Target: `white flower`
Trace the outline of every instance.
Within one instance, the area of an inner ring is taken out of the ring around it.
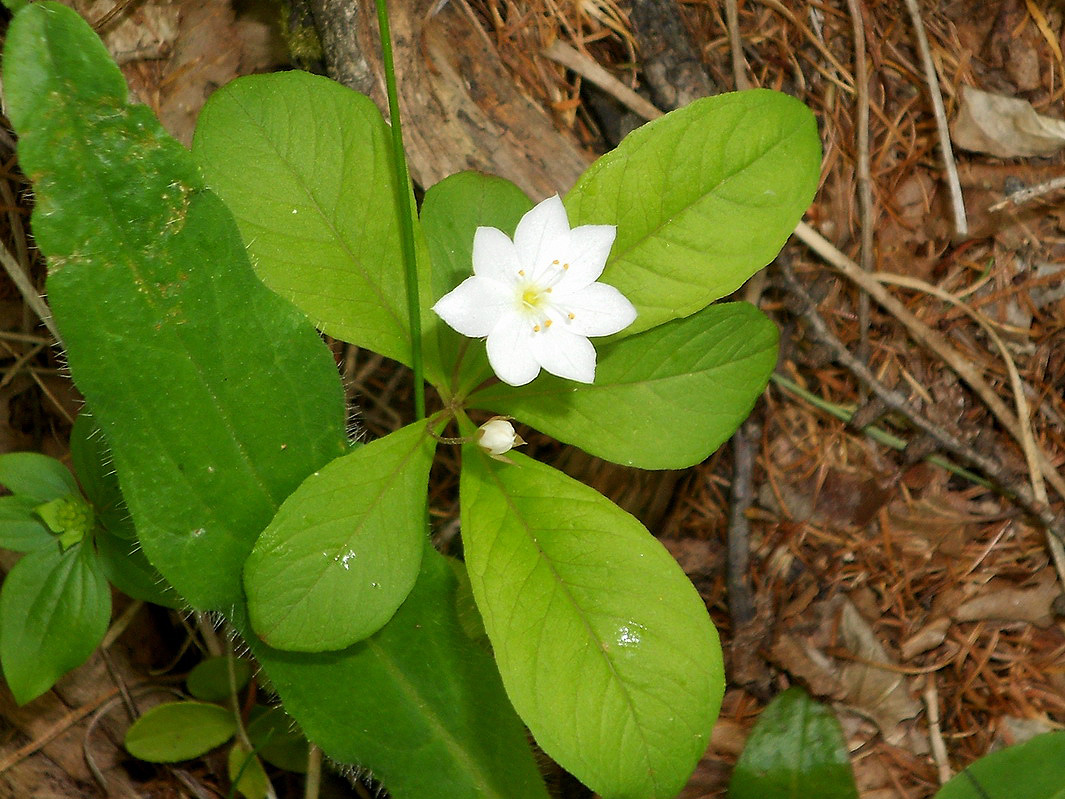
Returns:
[[[637,310],[615,287],[596,282],[603,270],[617,230],[613,225],[584,225],[571,229],[562,200],[556,195],[538,204],[520,219],[513,241],[497,228],[477,227],[473,244],[473,275],[439,300],[432,309],[450,326],[467,337],[487,337],[487,357],[498,378],[513,386],[525,385],[537,376],[541,368],[560,377],[586,383],[594,381],[596,353],[587,337],[611,335],[632,324]]]
[[[489,454],[494,457],[502,455],[516,446],[524,445],[526,443],[521,437],[517,435],[511,422],[502,417],[494,417],[478,428],[476,439],[477,444]]]

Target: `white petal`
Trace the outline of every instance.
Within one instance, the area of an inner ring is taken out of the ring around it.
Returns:
[[[610,335],[626,328],[636,319],[637,311],[630,301],[616,288],[602,283],[594,283],[576,292],[559,299],[554,308],[562,313],[555,316],[556,322],[561,321],[564,329],[581,336],[601,336]],[[572,320],[568,317],[570,313],[574,314]]]
[[[511,239],[500,230],[490,227],[477,227],[475,234],[472,251],[473,272],[476,276],[487,278],[506,283],[517,282],[518,272],[522,266],[518,259],[518,251]]]
[[[489,335],[505,314],[512,311],[514,299],[507,286],[495,281],[472,275],[443,297],[431,309],[450,326],[461,334],[471,337],[481,337]]]
[[[583,225],[571,230],[569,247],[562,262],[570,264],[564,276],[555,287],[555,291],[560,293],[576,291],[596,281],[602,273],[604,268],[616,235],[616,227],[612,225]]]
[[[590,383],[594,381],[596,359],[595,349],[588,339],[582,336],[572,334],[555,324],[540,333],[535,334],[532,339],[532,353],[545,370],[557,376],[584,383]]]
[[[530,323],[518,313],[508,313],[503,315],[488,336],[486,348],[489,362],[497,376],[504,382],[514,386],[521,386],[531,381],[539,374],[540,365],[533,355],[531,348],[531,341],[534,336]]]
[[[538,279],[543,271],[556,259],[560,259],[569,251],[570,229],[565,209],[560,198],[555,195],[541,202],[523,216],[515,230],[514,243],[520,260],[527,273],[527,277],[534,280]]]

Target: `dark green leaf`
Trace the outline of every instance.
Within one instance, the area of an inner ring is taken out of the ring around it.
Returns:
[[[129,513],[121,494],[117,477],[106,440],[90,414],[84,410],[78,415],[71,432],[70,445],[72,466],[85,495],[93,505],[97,522],[112,534],[123,538],[134,539],[135,533]]]
[[[23,496],[0,496],[0,548],[24,552],[29,552],[55,543],[55,537],[35,514],[39,504],[37,500]]]
[[[794,687],[777,696],[762,712],[735,767],[729,787],[729,799],[859,799],[840,725],[830,709],[815,702],[800,688]]]
[[[52,3],[36,3],[20,11],[7,33],[3,79],[11,118],[19,134],[19,159],[38,193],[33,222],[37,243],[49,259],[48,298],[66,345],[71,370],[108,442],[145,554],[196,608],[227,607],[242,600],[240,569],[258,533],[271,519],[279,503],[308,473],[345,451],[345,407],[332,356],[306,319],[257,281],[230,212],[204,187],[189,152],[166,135],[146,107],[127,105],[124,80],[93,32],[72,10]]]
[[[175,702],[156,706],[147,711],[130,726],[125,737],[125,748],[135,757],[149,762],[168,763],[183,761],[198,757],[221,745],[235,734],[237,727],[232,711],[217,705],[197,702]]]
[[[228,699],[232,693],[241,691],[248,683],[251,677],[251,666],[246,660],[224,656],[219,656],[206,659],[197,664],[189,674],[186,682],[189,693],[197,699],[209,702],[222,702]],[[230,661],[232,661],[233,675],[233,685],[230,679]]]
[[[227,760],[227,772],[235,790],[248,799],[265,799],[269,786],[269,781],[260,760],[255,753],[248,751],[239,741],[235,741],[229,753]]]
[[[69,495],[80,493],[76,482],[69,470],[58,461],[45,455],[29,452],[18,452],[0,455],[0,483],[14,494],[34,499],[38,505]]]
[[[107,580],[127,596],[166,607],[178,609],[187,609],[187,604],[148,561],[137,541],[112,534],[109,529],[97,529],[94,539],[100,564]]]
[[[986,755],[955,776],[936,793],[934,799],[1065,799],[1065,732],[1059,731],[1037,736],[1026,742]]]
[[[260,757],[275,767],[297,773],[305,773],[307,766],[309,742],[298,729],[294,720],[279,706],[267,708],[258,705],[252,709],[247,727],[247,734]]]
[[[11,569],[0,590],[0,661],[11,691],[19,704],[25,704],[51,688],[57,679],[86,660],[103,638],[110,618],[110,593],[101,569],[90,547],[80,544],[61,553],[56,544],[27,554]]]

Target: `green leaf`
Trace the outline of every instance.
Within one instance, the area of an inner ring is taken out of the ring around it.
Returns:
[[[1065,732],[1058,731],[1039,735],[1025,742],[984,756],[955,776],[936,793],[934,799],[1031,799],[1065,799]]]
[[[125,738],[125,746],[131,755],[147,762],[160,763],[172,763],[196,758],[223,744],[235,734],[237,727],[232,711],[214,704],[195,702],[172,702],[153,707],[137,719],[128,729]]]
[[[106,579],[118,589],[130,597],[170,608],[187,610],[187,604],[151,563],[147,559],[138,541],[112,534],[109,529],[98,528],[94,536],[98,558]]]
[[[617,336],[630,336],[672,319],[685,317],[733,291],[775,256],[811,202],[819,180],[820,146],[815,119],[809,109],[796,99],[768,90],[757,89],[700,99],[639,128],[591,166],[564,199],[572,225],[616,224],[618,234],[601,281],[617,287],[639,310],[635,323]]]
[[[292,71],[237,79],[213,94],[200,115],[192,148],[211,186],[234,212],[257,271],[266,284],[306,312],[325,333],[410,365],[410,333],[389,130],[375,104],[368,98],[323,77]],[[426,378],[440,386],[442,378],[433,340],[425,339]],[[415,219],[416,247],[421,270],[428,269],[424,244]],[[423,315],[428,323],[428,308],[423,297]]]
[[[800,688],[794,687],[777,696],[762,712],[735,767],[729,787],[729,799],[859,799],[840,724],[830,709],[814,701]]]
[[[79,493],[62,496],[37,507],[37,513],[51,531],[57,534],[70,534],[74,539],[69,543],[76,543],[83,539],[94,527],[94,516],[92,508]],[[63,542],[61,537],[61,542],[65,548],[70,544]]]
[[[594,385],[583,385],[544,374],[531,385],[516,389],[499,382],[471,396],[470,405],[513,416],[550,435],[604,459],[646,469],[685,468],[703,460],[728,439],[749,413],[776,364],[778,335],[775,325],[754,307],[744,302],[714,305],[691,316],[602,347]]]
[[[48,690],[62,675],[83,663],[98,645],[106,632],[111,610],[110,591],[91,548],[78,544],[61,554],[57,545],[33,551],[22,558],[8,574],[0,591],[0,661],[10,689],[19,704],[25,704]]]
[[[285,502],[257,542],[244,567],[251,625],[265,642],[279,649],[310,652],[341,649],[376,632],[396,611],[416,581],[426,535],[426,490],[435,444],[423,420],[365,445],[312,474]]]
[[[251,711],[247,728],[247,735],[261,758],[275,767],[297,773],[305,773],[307,768],[309,742],[298,729],[293,719],[279,706],[267,708],[256,705]]]
[[[96,520],[112,534],[133,540],[135,533],[128,510],[122,497],[117,476],[114,469],[109,448],[103,434],[89,413],[83,410],[76,419],[71,432],[70,445],[72,467],[85,494],[93,506]]]
[[[0,496],[0,548],[24,552],[29,552],[55,543],[55,538],[35,514],[39,501],[25,496]]]
[[[229,753],[227,760],[227,772],[235,790],[248,799],[265,799],[269,786],[269,781],[260,760],[255,753],[248,751],[239,741],[235,741]]]
[[[373,636],[341,652],[309,654],[271,650],[253,636],[247,638],[256,658],[263,664],[289,713],[331,759],[369,768],[396,798],[469,799],[548,799],[525,736],[525,730],[508,702],[491,658],[469,641],[455,614],[456,579],[445,559],[427,543],[418,583],[391,621]]]
[[[72,10],[52,3],[36,3],[20,11],[7,33],[3,78],[11,119],[18,131],[20,165],[33,180],[38,201],[32,221],[37,243],[49,259],[48,298],[66,345],[71,371],[111,446],[122,488],[147,557],[195,608],[218,608],[242,601],[241,566],[259,532],[268,524],[281,500],[311,471],[346,451],[344,398],[331,354],[304,316],[264,287],[253,273],[233,218],[215,195],[205,190],[191,155],[163,131],[146,107],[127,105],[124,80],[91,29]]]
[[[672,797],[683,787],[704,750],[725,689],[722,656],[716,633],[700,597],[672,557],[638,521],[592,489],[543,464],[512,452],[513,464],[497,463],[472,444],[464,448],[461,483],[463,545],[472,587],[510,699],[544,751],[606,799]]]
[[[17,452],[0,455],[0,483],[14,494],[34,499],[38,505],[72,494],[80,494],[76,481],[68,469],[55,459],[41,454],[30,452]]]
[[[228,699],[234,691],[239,692],[247,685],[251,677],[251,666],[246,660],[224,656],[218,656],[205,659],[196,665],[188,675],[186,682],[189,693],[197,699],[210,702],[222,702]],[[231,687],[230,678],[230,664],[232,659],[235,685]]]
[[[497,227],[511,237],[522,216],[531,209],[532,203],[519,187],[503,179],[474,172],[463,172],[447,177],[427,190],[421,208],[421,220],[432,266],[430,271],[429,307],[472,274],[472,245],[477,226]],[[424,329],[438,336],[443,373],[451,376],[450,387],[452,392],[461,396],[492,374],[483,344],[471,342],[446,325],[435,314],[431,314]],[[452,374],[459,357],[462,361],[460,374]]]

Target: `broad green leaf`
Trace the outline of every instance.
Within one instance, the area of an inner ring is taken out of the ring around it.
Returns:
[[[186,682],[189,693],[197,699],[209,702],[222,702],[227,700],[232,693],[241,691],[248,683],[251,677],[251,667],[247,660],[225,656],[218,656],[205,659],[196,665],[188,675]],[[233,685],[231,685],[230,668],[231,660],[233,673]]]
[[[935,795],[934,799],[1031,799],[1065,799],[1065,732],[1059,731],[1039,735],[1023,743],[989,754],[973,763],[946,783]]]
[[[674,321],[632,337],[605,345],[600,352],[595,383],[587,386],[544,374],[531,385],[516,389],[499,382],[471,396],[469,403],[474,406],[513,416],[552,436],[613,462],[648,469],[685,468],[703,460],[727,440],[750,412],[776,363],[778,334],[775,326],[756,307],[743,303],[713,305],[685,319]]]
[[[146,555],[195,608],[219,608],[241,601],[240,568],[260,530],[266,526],[281,500],[309,473],[346,450],[344,398],[331,355],[304,316],[264,287],[255,276],[231,214],[203,185],[190,154],[164,132],[146,107],[127,105],[124,79],[91,29],[72,10],[53,3],[34,3],[18,13],[7,34],[3,78],[10,116],[19,135],[19,160],[34,184],[38,202],[32,219],[36,241],[49,260],[48,297],[66,346],[71,371],[112,448],[114,463]]]
[[[33,452],[16,452],[0,455],[0,486],[6,487],[13,494],[31,498],[39,505],[72,494],[80,494],[75,480],[69,470],[61,463],[53,458]]]
[[[268,286],[303,310],[325,333],[410,365],[410,330],[389,129],[372,100],[324,77],[293,71],[240,78],[213,94],[199,116],[193,149],[211,188],[219,193],[236,217],[258,274]],[[434,340],[424,336],[427,379],[440,386],[442,379]],[[417,257],[422,269],[428,269],[424,243],[415,220]],[[428,318],[427,296],[423,296],[423,316]]]
[[[251,624],[260,638],[275,648],[309,652],[341,649],[376,632],[392,616],[413,587],[418,574],[426,530],[426,492],[435,443],[422,420],[361,447],[315,472],[287,499],[256,543],[245,565],[245,580]]]
[[[472,274],[472,245],[477,226],[497,227],[511,237],[522,216],[531,209],[532,203],[519,187],[503,179],[474,172],[463,172],[447,177],[427,190],[421,209],[421,220],[432,265],[430,272],[430,306]],[[437,331],[443,374],[451,376],[449,390],[461,396],[492,374],[483,343],[470,341],[443,323],[434,313],[426,323],[428,331]],[[461,372],[453,374],[455,362],[461,358]]]
[[[31,552],[18,561],[6,577],[0,590],[0,662],[10,688],[18,704],[25,704],[48,690],[60,677],[86,660],[103,638],[110,618],[111,598],[107,583],[91,549],[84,545],[77,545],[61,553],[58,544]]]
[[[444,557],[427,544],[419,581],[391,621],[373,636],[341,652],[310,654],[271,650],[252,636],[247,638],[253,653],[269,674],[288,712],[331,759],[369,768],[397,799],[548,799],[525,737],[525,730],[508,702],[491,658],[470,641],[455,614],[456,580]]]
[[[544,751],[606,799],[672,797],[681,789],[703,753],[723,696],[724,678],[719,640],[701,599],[670,554],[633,518],[594,490],[530,458],[512,452],[513,465],[493,461],[474,444],[465,446],[460,487],[464,552],[472,586],[509,697]]]
[[[572,225],[616,224],[617,237],[601,281],[617,287],[636,307],[639,314],[634,324],[617,336],[630,336],[672,319],[684,317],[735,290],[776,255],[811,202],[819,180],[820,144],[813,114],[800,101],[776,92],[758,89],[700,99],[639,128],[591,166],[564,199]]]
[[[128,752],[139,759],[156,763],[172,763],[196,758],[223,744],[235,734],[237,727],[232,711],[214,704],[184,701],[163,704],[152,708],[139,717],[127,730],[124,743]]]
[[[279,706],[267,708],[256,705],[251,711],[247,728],[247,735],[259,756],[264,760],[274,766],[291,772],[302,773],[306,772],[308,757],[308,741],[296,727],[294,720]]]
[[[24,496],[0,496],[0,548],[24,552],[29,552],[55,543],[55,537],[34,513],[39,504],[37,500]]]
[[[265,799],[268,793],[269,781],[260,760],[255,753],[248,750],[237,740],[230,750],[227,760],[227,772],[235,790],[248,799]]]
[[[830,709],[812,700],[802,689],[794,687],[779,695],[762,712],[734,769],[729,788],[729,799],[859,799],[840,724]]]

